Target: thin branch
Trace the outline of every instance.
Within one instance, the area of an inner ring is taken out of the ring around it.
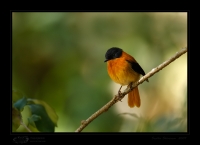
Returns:
[[[21,120],[20,124],[21,122],[21,125],[25,127],[27,131],[28,130],[30,132],[32,132]]]
[[[156,73],[163,69],[165,67],[178,58],[182,55],[187,52],[187,47],[182,49],[178,52],[172,57],[155,68],[154,68],[148,73],[144,76],[137,82],[133,85],[135,86],[132,86],[128,87],[124,90],[125,91],[120,94],[115,95],[115,97],[100,109],[92,115],[86,120],[81,121],[81,126],[74,132],[80,132],[92,121],[104,112],[105,112],[113,105],[119,101],[124,98],[125,95],[129,93],[132,89],[140,84],[141,84],[146,80],[152,76]]]
[[[21,113],[19,117],[20,121],[20,124],[25,127],[28,132],[32,132],[26,125],[25,123],[24,125],[22,118]]]

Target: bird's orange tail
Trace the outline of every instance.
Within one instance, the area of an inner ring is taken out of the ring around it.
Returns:
[[[133,108],[135,106],[140,107],[140,97],[138,87],[135,87],[132,91],[128,93],[128,103],[129,107]]]

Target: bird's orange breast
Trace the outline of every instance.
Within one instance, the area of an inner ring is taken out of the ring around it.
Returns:
[[[107,67],[108,73],[111,79],[117,83],[123,86],[124,85],[128,85],[132,82],[135,82],[139,80],[140,76],[140,74],[134,71],[129,63],[126,61],[129,60],[135,61],[135,59],[126,53],[124,51],[122,55],[120,58],[117,58],[107,61]]]

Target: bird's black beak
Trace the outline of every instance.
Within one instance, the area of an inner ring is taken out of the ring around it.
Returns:
[[[107,59],[103,62],[107,62],[109,60]]]

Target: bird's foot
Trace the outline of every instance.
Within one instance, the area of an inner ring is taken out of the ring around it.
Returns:
[[[117,100],[121,101],[122,103],[121,99],[122,101],[122,98],[120,94],[116,95],[115,96],[115,100]]]
[[[121,91],[122,85],[118,91],[118,95],[121,96],[122,92],[121,94]]]
[[[121,99],[122,101],[121,95],[122,97],[122,94],[120,90],[121,90],[122,87],[122,85],[118,91],[118,93],[119,94],[115,95],[115,99],[121,101],[122,103]]]

